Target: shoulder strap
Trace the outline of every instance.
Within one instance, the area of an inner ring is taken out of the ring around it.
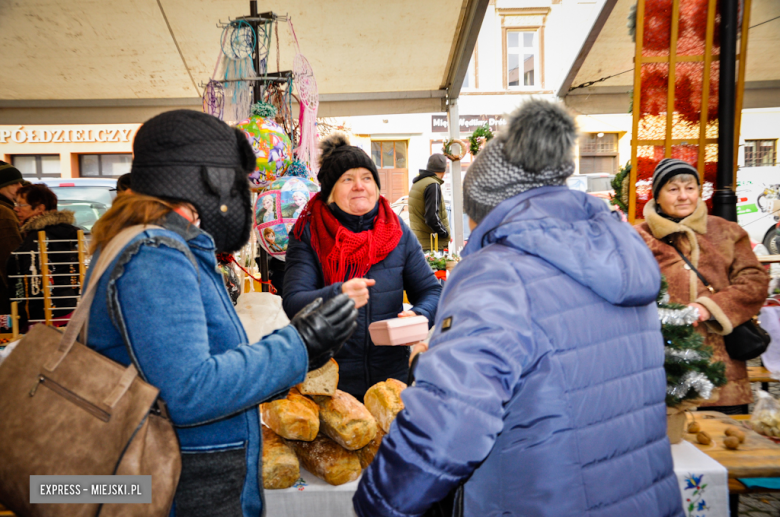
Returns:
[[[693,265],[690,261],[676,246],[670,239],[667,243],[674,248],[683,260],[687,265],[697,276],[711,293],[717,292],[714,289],[698,270]]]
[[[88,318],[91,307],[100,279],[111,263],[131,240],[144,231],[151,229],[163,229],[159,226],[151,225],[136,225],[124,229],[115,236],[101,251],[99,258],[92,271],[89,282],[83,293],[80,301],[70,320],[64,333],[58,349],[44,366],[47,371],[54,371],[71,349],[75,342],[78,335]]]

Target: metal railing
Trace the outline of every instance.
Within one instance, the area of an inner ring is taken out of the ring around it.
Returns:
[[[79,229],[76,239],[48,239],[45,231],[41,230],[38,234],[38,244],[37,257],[35,251],[14,251],[11,256],[30,255],[31,265],[29,275],[22,272],[8,276],[9,280],[23,280],[25,284],[34,286],[31,296],[25,288],[25,296],[11,297],[12,307],[11,319],[14,337],[18,335],[19,313],[20,304],[29,301],[43,301],[43,309],[44,319],[27,319],[28,323],[45,323],[50,326],[55,319],[54,311],[69,313],[76,309],[86,274],[86,262],[87,258],[86,243],[83,231]],[[62,266],[78,266],[78,272],[62,273],[51,273],[51,266]],[[53,260],[52,255],[58,254],[75,254],[78,258],[76,262],[70,261],[64,262]],[[53,277],[78,277],[78,283],[74,282],[68,285],[56,285]],[[79,292],[75,295],[56,295],[54,290],[61,288],[76,288]],[[49,250],[50,244],[58,244],[69,243],[73,246],[68,250]],[[73,302],[62,305],[54,300],[73,300]]]

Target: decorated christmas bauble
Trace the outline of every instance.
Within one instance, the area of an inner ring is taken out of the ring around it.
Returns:
[[[292,161],[292,147],[290,139],[282,127],[273,120],[261,117],[255,115],[239,123],[236,127],[244,133],[252,147],[257,159],[256,169],[249,177],[251,183],[256,187],[267,188],[270,183],[282,175]]]
[[[292,227],[300,216],[309,200],[319,191],[319,187],[314,183],[304,178],[283,176],[269,183],[267,187],[260,191],[254,204],[254,225],[260,245],[273,257],[284,261]]]

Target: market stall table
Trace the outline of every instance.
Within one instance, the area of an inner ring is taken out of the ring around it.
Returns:
[[[769,391],[769,383],[780,382],[780,379],[774,378],[769,370],[762,366],[747,366],[748,374],[748,378],[749,382],[761,382],[761,388],[765,391]]]
[[[361,479],[339,486],[331,486],[302,468],[300,478],[292,488],[277,490],[265,490],[266,514],[275,517],[350,517],[354,515],[352,499]],[[672,446],[675,473],[679,481],[684,507],[695,501],[705,501],[709,510],[706,517],[728,517],[728,506],[727,473],[723,467],[689,443],[684,442]],[[697,482],[700,485],[707,484],[706,490],[700,490],[694,494]]]
[[[758,257],[759,262],[763,264],[767,264],[780,263],[780,254],[776,255],[769,255]]]
[[[749,382],[759,382],[763,383],[776,382],[780,382],[780,379],[773,377],[771,372],[766,368],[762,366],[747,366],[748,378]]]
[[[683,437],[727,469],[731,496],[732,515],[736,515],[736,509],[738,505],[738,495],[750,491],[756,492],[760,489],[748,490],[737,478],[775,478],[780,477],[780,446],[769,439],[749,429],[746,425],[721,413],[708,411],[699,411],[692,414],[703,430],[712,437],[713,443],[709,445],[702,445],[697,442],[694,434],[685,433]],[[726,428],[734,425],[744,431],[746,435],[745,442],[741,444],[737,450],[728,450],[723,446],[724,432]]]
[[[299,479],[292,488],[276,490],[265,490],[266,515],[276,517],[351,517],[355,515],[352,504],[352,498],[357,489],[360,479],[340,486],[333,486],[316,477],[301,467]]]

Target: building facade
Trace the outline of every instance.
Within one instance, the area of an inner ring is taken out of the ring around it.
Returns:
[[[0,158],[6,162],[14,164],[22,173],[25,178],[32,181],[45,178],[115,178],[129,171],[132,159],[132,141],[140,124],[62,125],[0,126]]]
[[[524,101],[531,98],[557,99],[557,89],[562,82],[603,4],[603,0],[493,0],[488,6],[459,99],[461,139],[466,140],[477,127],[487,124],[494,133],[500,132],[509,114]],[[430,154],[442,151],[442,142],[450,137],[447,114],[441,113],[419,114],[351,117],[343,122],[352,132],[352,142],[371,153],[381,174],[382,192],[392,203],[407,193],[413,179],[425,165]],[[609,115],[577,115],[577,122],[583,133],[576,160],[578,173],[615,173],[630,156],[630,139],[631,117],[628,113]],[[467,170],[473,157],[467,153],[461,161],[463,172]],[[449,175],[445,177],[444,196],[451,199]]]
[[[487,9],[459,100],[461,139],[466,139],[476,127],[487,123],[493,132],[500,132],[507,116],[524,101],[531,98],[557,99],[566,93],[559,90],[604,4],[603,0],[492,0]],[[378,168],[383,171],[383,193],[393,202],[407,193],[412,181],[432,153],[441,152],[442,142],[449,137],[448,119],[445,113],[352,117],[344,121],[353,134],[352,140],[372,154]],[[589,181],[584,175],[604,177],[596,190],[608,190],[609,178],[629,162],[631,157],[632,117],[627,104],[624,112],[591,114],[581,112],[569,104],[581,133],[576,150],[575,163],[576,171],[570,182],[572,188],[588,189]],[[777,164],[777,142],[780,137],[780,108],[743,109],[741,145],[738,152],[739,176],[761,190],[777,169],[770,168]],[[461,160],[463,172],[468,169],[472,156],[468,154]],[[444,186],[445,198],[452,198],[448,174]],[[763,222],[751,225],[763,227],[755,235],[765,230]]]

